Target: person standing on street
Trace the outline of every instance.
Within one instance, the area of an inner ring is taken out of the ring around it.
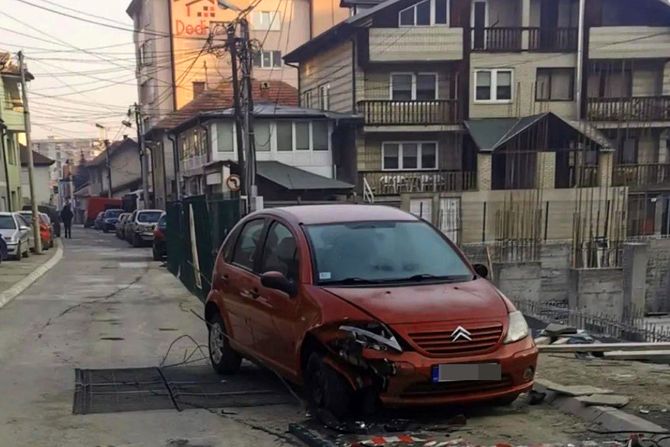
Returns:
[[[70,208],[70,204],[68,203],[63,206],[60,215],[62,222],[63,220],[65,238],[71,238],[71,226],[72,222],[73,214]]]

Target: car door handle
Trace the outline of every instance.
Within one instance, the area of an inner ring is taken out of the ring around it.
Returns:
[[[243,298],[250,299],[255,299],[259,297],[259,294],[256,288],[252,290],[244,290],[240,292],[240,294]]]
[[[220,277],[221,280],[223,281],[227,281],[229,279],[229,275],[225,274],[222,274]]]

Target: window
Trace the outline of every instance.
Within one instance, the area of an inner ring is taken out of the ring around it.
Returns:
[[[249,221],[246,225],[245,225],[237,241],[233,256],[233,263],[245,269],[252,270],[254,265],[256,250],[261,237],[264,224],[264,220],[260,219]]]
[[[424,0],[399,12],[399,26],[418,26],[441,25],[448,25],[449,0]]]
[[[193,92],[193,96],[194,100],[196,98],[205,91],[205,82],[203,81],[194,81],[193,83],[192,81]]]
[[[301,104],[303,107],[310,108],[312,107],[312,90],[308,90],[303,93],[302,103]]]
[[[617,153],[617,162],[620,164],[637,164],[638,158],[638,139],[635,137],[628,137],[622,139],[619,145],[621,149]]]
[[[138,49],[139,53],[139,60],[140,66],[149,66],[153,64],[153,58],[154,54],[153,49],[153,40],[148,40],[141,44]]]
[[[438,77],[436,73],[393,73],[390,80],[391,99],[396,100],[433,100],[437,99],[437,87]]]
[[[254,124],[254,131],[255,151],[270,151],[271,145],[271,138],[272,136],[270,128],[270,122],[265,121],[259,121]]]
[[[330,85],[325,85],[319,86],[319,98],[320,102],[319,105],[321,110],[329,110],[330,106]]]
[[[261,50],[254,53],[253,56],[253,66],[260,68],[273,68],[281,66],[281,51],[265,51]]]
[[[309,123],[305,122],[295,122],[296,146],[296,150],[309,150],[310,146]]]
[[[279,31],[281,28],[281,14],[277,11],[254,11],[252,15],[252,25],[253,29],[258,30],[264,30]]]
[[[293,122],[277,122],[276,126],[277,130],[277,151],[293,151]]]
[[[428,170],[437,168],[437,143],[433,142],[391,142],[382,144],[382,170]]]
[[[217,148],[219,152],[234,152],[234,137],[233,122],[219,122],[216,124],[217,136]]]
[[[570,68],[538,68],[536,79],[536,101],[572,101],[574,97],[573,95],[574,87],[574,70]]]
[[[275,221],[269,229],[264,248],[261,264],[261,272],[277,271],[281,273],[288,279],[294,281],[298,281],[298,268],[297,245],[294,237],[287,227]]]
[[[512,98],[512,70],[506,69],[494,69],[490,70],[475,70],[475,102],[510,102]]]
[[[316,121],[312,123],[313,151],[327,151],[329,148],[329,127],[327,121]]]

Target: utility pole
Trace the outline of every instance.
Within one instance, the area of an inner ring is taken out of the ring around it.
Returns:
[[[232,22],[227,25],[227,39],[226,44],[230,55],[232,76],[233,96],[233,100],[235,121],[236,139],[237,153],[240,181],[240,195],[247,195],[246,171],[245,164],[246,160],[246,156],[243,144],[243,136],[242,111],[240,101],[240,88],[238,74],[238,58],[236,30],[237,26],[236,22]]]
[[[105,153],[106,170],[107,176],[107,185],[108,189],[107,196],[108,198],[112,198],[112,179],[111,174],[110,149],[110,143],[107,137],[107,132],[106,127],[98,123],[94,124],[100,131],[100,139],[103,143],[105,147],[104,151]]]
[[[0,156],[3,161],[5,178],[7,199],[7,210],[10,211],[12,210],[11,194],[11,189],[9,181],[9,174],[8,161],[7,154],[5,150],[5,139],[7,127],[4,122],[0,117]]]
[[[28,159],[29,186],[32,211],[32,220],[33,234],[36,254],[42,254],[42,247],[39,226],[39,219],[38,208],[36,200],[34,174],[34,166],[31,139],[31,126],[29,104],[26,89],[26,81],[24,57],[23,52],[19,50],[18,54],[21,76],[21,84],[24,115],[24,121]]]
[[[141,173],[143,189],[143,200],[145,209],[151,208],[148,183],[148,166],[147,153],[145,145],[144,137],[143,120],[139,105],[135,102],[134,108],[137,131],[137,135],[139,147],[139,151],[141,166]]]
[[[243,131],[242,137],[244,150],[247,162],[246,171],[247,190],[249,206],[249,211],[255,211],[257,207],[256,162],[254,131],[253,115],[254,111],[252,78],[251,74],[252,70],[252,53],[248,21],[244,18],[240,19],[241,39],[241,50],[240,59],[242,78],[241,96]]]

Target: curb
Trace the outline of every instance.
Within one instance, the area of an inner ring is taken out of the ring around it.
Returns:
[[[52,257],[29,274],[24,278],[19,281],[6,291],[0,293],[0,308],[1,308],[13,300],[17,296],[25,290],[59,262],[63,256],[63,246],[60,240],[57,240],[56,248],[56,252]]]
[[[607,406],[586,406],[574,397],[560,394],[555,391],[549,389],[539,381],[535,381],[534,390],[547,394],[544,401],[562,411],[573,415],[583,420],[599,425],[604,431],[657,434],[663,434],[669,431],[665,428],[640,417],[625,412],[616,408]],[[663,443],[660,445],[667,445]]]

